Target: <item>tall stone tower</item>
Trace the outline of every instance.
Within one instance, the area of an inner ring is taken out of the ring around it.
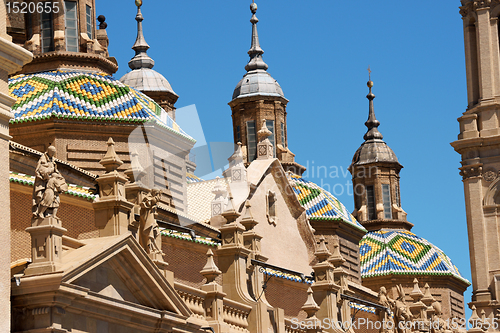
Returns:
[[[12,43],[11,38],[6,32],[6,7],[0,4],[0,153],[3,158],[0,161],[0,204],[2,208],[2,213],[0,219],[0,241],[3,246],[3,255],[0,260],[0,317],[4,319],[0,323],[0,331],[6,332],[10,332],[11,313],[10,290],[11,283],[10,254],[10,239],[11,235],[10,224],[10,194],[9,171],[9,151],[9,141],[11,137],[9,134],[9,122],[13,117],[10,108],[16,102],[13,98],[9,96],[8,83],[8,75],[19,70],[23,65],[32,59],[32,54],[20,47]]]
[[[383,285],[395,298],[397,294],[397,285],[401,284],[406,294],[415,293],[414,279],[418,278],[422,288],[427,285],[431,294],[442,302],[444,318],[465,317],[463,295],[469,284],[461,275],[448,256],[436,246],[411,232],[413,224],[407,221],[407,214],[401,207],[400,184],[400,171],[402,167],[392,149],[383,141],[383,137],[378,128],[380,122],[375,118],[374,101],[375,96],[372,92],[373,83],[370,79],[367,84],[369,88],[367,98],[369,102],[369,116],[365,123],[367,130],[364,141],[355,153],[349,169],[352,175],[354,189],[355,209],[353,215],[369,231],[360,242],[360,265],[363,285],[377,292]]]
[[[118,68],[115,58],[109,56],[107,48],[109,43],[106,31],[106,25],[104,16],[96,18],[95,5],[95,0],[82,0],[68,1],[58,0],[47,2],[40,0],[36,0],[26,4],[35,8],[43,6],[43,11],[27,9],[25,15],[22,10],[11,10],[7,18],[7,31],[12,37],[14,43],[22,46],[33,53],[34,60],[22,68],[22,73],[29,73],[60,69],[80,69],[104,72],[110,74],[115,73]],[[95,23],[97,19],[101,22],[98,30]]]
[[[467,83],[467,109],[459,119],[460,133],[457,140],[451,144],[462,157],[460,173],[463,178],[472,276],[473,294],[470,306],[474,305],[480,314],[483,309],[490,323],[500,307],[500,231],[498,224],[500,217],[500,153],[498,143],[500,139],[500,76],[499,25],[500,5],[499,1],[486,0],[480,1],[462,0],[460,10],[463,21]]]
[[[305,171],[305,167],[295,162],[294,155],[288,148],[288,143],[286,119],[287,115],[286,108],[288,102],[278,82],[267,72],[268,66],[262,58],[264,52],[260,46],[257,28],[258,19],[255,14],[257,10],[257,3],[252,3],[250,7],[253,15],[250,21],[252,25],[252,32],[251,47],[248,53],[251,59],[245,67],[247,72],[239,82],[234,90],[232,100],[229,104],[232,111],[234,143],[242,142],[242,150],[247,164],[256,159],[257,153],[257,133],[264,118],[267,126],[272,133],[269,139],[274,147],[273,155],[280,160],[284,169],[300,175]]]
[[[373,230],[388,226],[410,230],[413,225],[406,221],[406,213],[401,209],[399,178],[399,172],[403,167],[390,147],[383,141],[383,137],[378,128],[380,122],[376,119],[374,109],[374,101],[375,96],[372,92],[373,83],[370,79],[367,84],[369,88],[369,93],[367,97],[369,101],[369,116],[364,125],[369,129],[364,136],[364,141],[354,155],[350,169],[353,179],[353,184],[355,192],[355,206],[354,217],[368,230]]]

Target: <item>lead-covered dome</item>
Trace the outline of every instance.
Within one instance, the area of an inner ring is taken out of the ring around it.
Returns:
[[[352,165],[359,165],[382,162],[395,163],[399,164],[397,157],[393,150],[381,139],[372,139],[364,142],[356,151],[352,160]]]
[[[267,72],[268,66],[264,61],[262,57],[264,53],[263,49],[260,46],[257,28],[258,19],[255,14],[257,10],[257,4],[253,2],[250,6],[252,17],[250,21],[252,24],[252,40],[250,49],[248,52],[250,59],[245,68],[248,71],[238,83],[233,93],[232,99],[255,96],[263,96],[280,97],[284,98],[283,92],[278,82]]]
[[[278,82],[266,71],[262,69],[258,69],[256,70],[252,70],[246,73],[242,79],[238,83],[234,91],[232,96],[233,100],[237,98],[246,97],[257,95],[264,96],[269,96],[284,97],[284,94]]]
[[[142,68],[138,69],[135,69],[127,73],[120,78],[120,82],[121,82],[138,90],[147,92],[151,91],[168,92],[175,94],[170,84],[166,78],[161,74],[154,70],[150,68]]]

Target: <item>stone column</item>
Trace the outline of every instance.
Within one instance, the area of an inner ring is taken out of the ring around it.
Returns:
[[[489,289],[489,274],[488,269],[489,267],[485,223],[483,214],[482,175],[482,164],[476,165],[470,165],[461,168],[461,174],[463,177],[465,196],[468,233],[469,239],[469,247],[472,273],[473,295],[473,301],[488,301],[492,298]]]
[[[490,25],[490,14],[489,7],[477,8],[477,21],[476,25],[478,40],[479,67],[480,87],[480,91],[481,101],[488,101],[493,99],[495,87],[494,86],[495,81],[494,76],[499,74],[493,72],[492,59],[493,59],[492,40],[492,33]],[[497,49],[498,45],[496,45]]]
[[[11,39],[6,32],[6,9],[4,5],[0,5],[0,10],[0,155],[4,157],[0,159],[0,205],[2,208],[2,213],[0,216],[0,242],[3,247],[3,254],[0,258],[0,316],[2,319],[0,322],[0,331],[5,332],[10,332],[10,257],[10,194],[9,171],[9,141],[11,138],[9,135],[9,121],[13,117],[10,108],[15,102],[13,98],[9,96],[8,85],[8,75],[20,70],[25,63],[31,61],[32,57],[31,53],[16,45],[11,43]]]

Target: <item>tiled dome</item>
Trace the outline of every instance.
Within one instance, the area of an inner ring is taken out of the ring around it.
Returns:
[[[366,230],[348,211],[342,203],[329,192],[325,190],[316,184],[306,180],[303,178],[294,174],[287,172],[288,179],[296,195],[299,202],[306,211],[306,214],[309,219],[326,220],[337,220],[339,219],[348,224],[366,232]]]
[[[183,131],[159,105],[144,94],[124,84],[107,74],[91,72],[57,70],[53,71],[30,74],[20,74],[9,79],[9,87],[10,95],[17,100],[11,109],[14,116],[13,122],[36,121],[52,117],[70,119],[130,122],[142,123],[149,121],[153,121],[191,140],[194,140]]]
[[[373,231],[366,234],[360,242],[360,256],[361,274],[363,278],[377,276],[397,274],[400,275],[445,275],[454,276],[464,281],[469,282],[462,277],[457,268],[443,251],[426,240],[407,230],[381,229],[383,230]]]

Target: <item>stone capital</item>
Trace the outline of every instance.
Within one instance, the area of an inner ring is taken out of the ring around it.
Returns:
[[[460,174],[463,178],[463,180],[465,180],[471,178],[481,178],[482,176],[483,167],[482,163],[478,163],[478,164],[471,165],[467,165],[460,168]]]

